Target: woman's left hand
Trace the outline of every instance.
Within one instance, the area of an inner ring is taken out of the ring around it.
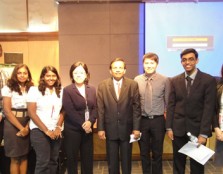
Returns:
[[[92,132],[91,125],[92,125],[90,121],[86,121],[82,124],[82,127],[85,131],[87,133],[91,133]]]
[[[62,131],[59,127],[55,127],[57,128],[54,130],[55,139],[62,138]]]
[[[24,137],[28,135],[29,133],[29,129],[30,128],[26,127],[24,128],[15,134],[20,137]]]

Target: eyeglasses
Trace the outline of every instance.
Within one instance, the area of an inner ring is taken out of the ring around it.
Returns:
[[[76,71],[78,72],[73,72],[73,75],[86,75],[86,72],[82,71]]]
[[[182,58],[181,61],[183,63],[190,62],[188,63],[195,62],[196,59],[191,57],[192,58],[185,59],[187,58]]]

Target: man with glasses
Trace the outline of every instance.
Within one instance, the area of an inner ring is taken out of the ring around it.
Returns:
[[[181,63],[185,71],[181,74],[172,78],[171,81],[171,90],[167,109],[166,128],[168,137],[172,140],[173,148],[173,174],[185,174],[186,155],[179,153],[178,150],[182,147],[189,141],[189,137],[187,135],[187,131],[199,138],[197,143],[206,145],[207,138],[211,136],[211,129],[212,117],[214,116],[216,96],[216,83],[215,78],[203,72],[196,68],[196,65],[199,63],[198,54],[196,50],[192,48],[186,49],[181,53]],[[190,159],[190,170],[191,174],[204,174],[204,166],[192,159]]]

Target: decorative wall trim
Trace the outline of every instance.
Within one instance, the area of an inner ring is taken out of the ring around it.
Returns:
[[[223,0],[54,0],[58,3],[140,3],[144,2],[149,3],[178,3],[176,2],[180,3],[191,2],[197,3],[202,2],[223,2]]]
[[[13,41],[36,41],[53,40],[58,40],[58,32],[20,32],[16,33],[0,33],[0,42]]]

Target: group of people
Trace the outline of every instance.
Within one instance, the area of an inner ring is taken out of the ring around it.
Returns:
[[[101,82],[97,89],[89,84],[90,74],[87,66],[84,62],[78,61],[71,65],[69,73],[71,84],[62,88],[60,77],[55,67],[45,66],[41,72],[38,86],[34,86],[29,68],[24,64],[16,65],[11,76],[2,90],[4,114],[6,118],[4,124],[4,141],[5,155],[11,158],[10,170],[11,174],[27,174],[27,156],[31,145],[36,153],[36,159],[35,174],[56,174],[58,169],[58,159],[62,136],[64,136],[64,148],[67,160],[67,174],[78,174],[79,152],[81,164],[81,174],[93,174],[93,126],[96,121],[99,139],[105,140],[109,174],[120,174],[120,165],[123,174],[131,174],[131,167],[132,145],[129,141],[131,134],[139,143],[143,174],[162,174],[162,163],[163,145],[165,132],[172,141],[173,147],[173,174],[181,174],[185,173],[186,156],[177,151],[188,142],[187,131],[198,137],[198,143],[205,145],[213,130],[215,130],[218,144],[223,144],[223,65],[221,71],[221,79],[217,86],[215,78],[199,70],[196,66],[199,60],[197,51],[191,48],[183,50],[180,56],[182,65],[186,72],[172,78],[159,74],[156,70],[159,63],[159,56],[154,53],[148,53],[143,56],[144,73],[137,76],[133,79],[125,77],[126,69],[126,62],[121,58],[116,58],[110,62],[109,70],[111,77]],[[204,173],[204,166],[190,158],[191,174]]]

